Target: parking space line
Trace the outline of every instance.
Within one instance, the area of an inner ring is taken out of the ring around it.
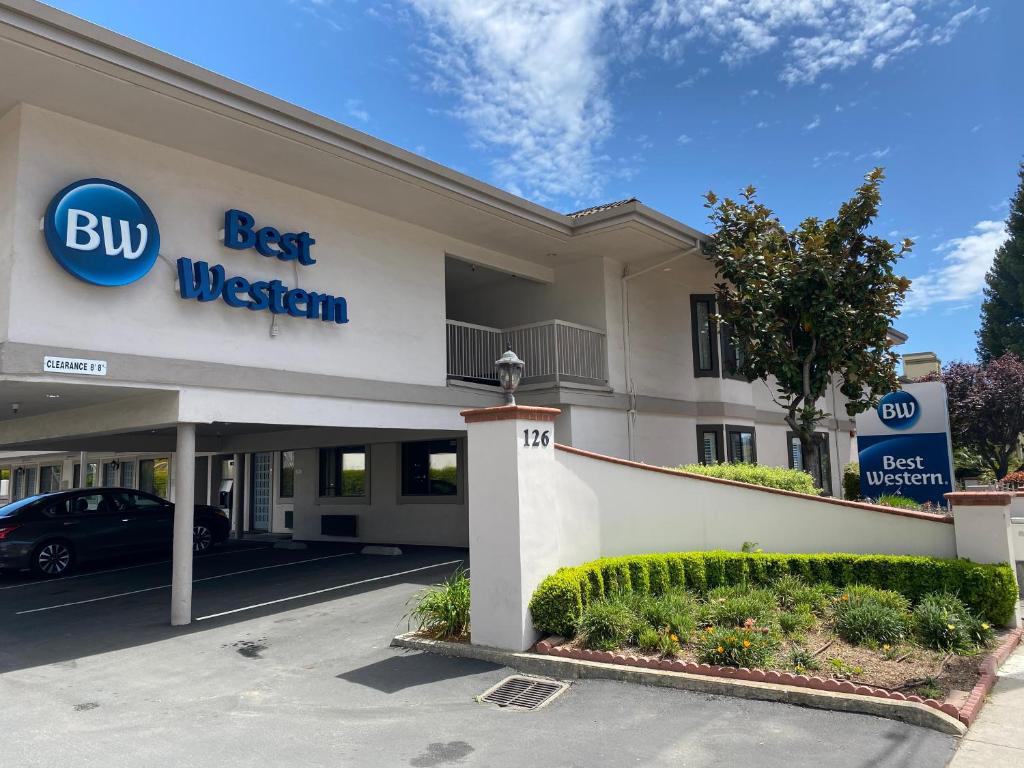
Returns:
[[[366,579],[282,598],[195,618],[195,621],[207,620],[290,601],[318,595],[333,591],[344,589],[382,580],[397,577],[444,566],[465,562],[461,559],[416,568]]]
[[[97,602],[153,591],[171,588],[170,583],[131,591],[49,606],[25,610],[16,612],[15,615],[24,615]],[[286,563],[282,563],[237,571],[193,580],[193,584],[235,576],[260,571],[349,556],[355,553],[348,552],[339,554],[307,559]]]
[[[84,573],[51,579],[39,578],[32,581],[0,587],[0,591],[31,586],[51,584],[62,581],[125,571],[171,563],[171,560],[161,560],[118,568]],[[194,561],[215,557],[237,554],[243,552],[252,552],[261,551],[274,548],[271,546],[261,547],[243,548],[195,556]]]

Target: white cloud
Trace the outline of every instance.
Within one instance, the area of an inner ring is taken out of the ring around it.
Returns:
[[[945,254],[939,265],[924,274],[914,278],[903,312],[907,314],[920,314],[939,304],[961,304],[980,295],[984,286],[985,274],[991,266],[995,251],[1006,239],[1004,222],[985,220],[976,224],[969,235],[948,240],[937,247],[936,252]]]
[[[424,53],[432,69],[431,85],[438,90],[454,94],[458,102],[453,113],[467,123],[475,137],[503,154],[493,167],[499,184],[513,192],[544,201],[554,196],[591,197],[599,194],[603,176],[599,147],[612,129],[612,107],[605,90],[606,60],[597,50],[603,20],[611,0],[568,5],[552,0],[508,3],[497,0],[409,0],[426,22],[431,37]]]
[[[684,145],[692,142],[692,138],[687,135],[686,133],[679,135],[677,139],[677,143]]]
[[[370,121],[370,115],[366,109],[362,106],[362,102],[357,99],[347,99],[345,105],[348,115],[364,123]]]
[[[974,17],[982,19],[987,15],[989,9],[986,7],[979,9],[975,4],[968,8],[955,14],[943,25],[935,30],[928,42],[934,44],[943,45],[950,42],[964,22]]]
[[[811,131],[817,129],[821,124],[821,119],[820,115],[815,115],[811,122],[804,126],[804,131]]]

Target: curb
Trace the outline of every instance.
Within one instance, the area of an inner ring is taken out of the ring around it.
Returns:
[[[1003,643],[983,660],[981,668],[981,677],[972,689],[964,705],[960,708],[959,719],[968,727],[973,724],[984,704],[986,698],[998,678],[998,670],[1007,659],[1021,641],[1024,628],[1017,628],[1010,633]]]
[[[618,656],[609,652],[586,652],[598,658],[577,659],[562,654],[514,652],[483,646],[427,639],[409,633],[393,637],[392,646],[490,662],[514,668],[521,672],[563,679],[603,679],[673,688],[704,693],[778,702],[829,710],[842,711],[884,717],[958,736],[966,733],[968,727],[954,715],[907,698],[885,698],[857,693],[858,686],[843,680],[852,690],[843,689],[838,691],[811,688],[804,685],[776,681],[773,677],[776,673],[763,673],[764,680],[736,676],[737,669],[728,677],[684,670],[684,662],[658,662],[656,668],[609,661],[608,657]]]

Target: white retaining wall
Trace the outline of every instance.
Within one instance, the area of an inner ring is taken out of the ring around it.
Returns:
[[[801,553],[832,552],[956,556],[954,526],[948,522],[886,512],[864,505],[842,503],[789,493],[776,493],[740,484],[646,469],[593,457],[558,446],[555,452],[557,504],[563,565],[578,564],[597,557],[654,552],[710,550],[718,549],[738,551],[746,540],[756,542],[764,551]]]

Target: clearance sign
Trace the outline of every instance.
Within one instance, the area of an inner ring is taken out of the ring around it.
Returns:
[[[885,494],[898,494],[922,503],[945,506],[944,494],[953,491],[953,472],[946,390],[941,382],[906,384],[904,389],[890,393],[881,399],[876,409],[858,415],[856,421],[860,473],[861,495],[874,500]]]

